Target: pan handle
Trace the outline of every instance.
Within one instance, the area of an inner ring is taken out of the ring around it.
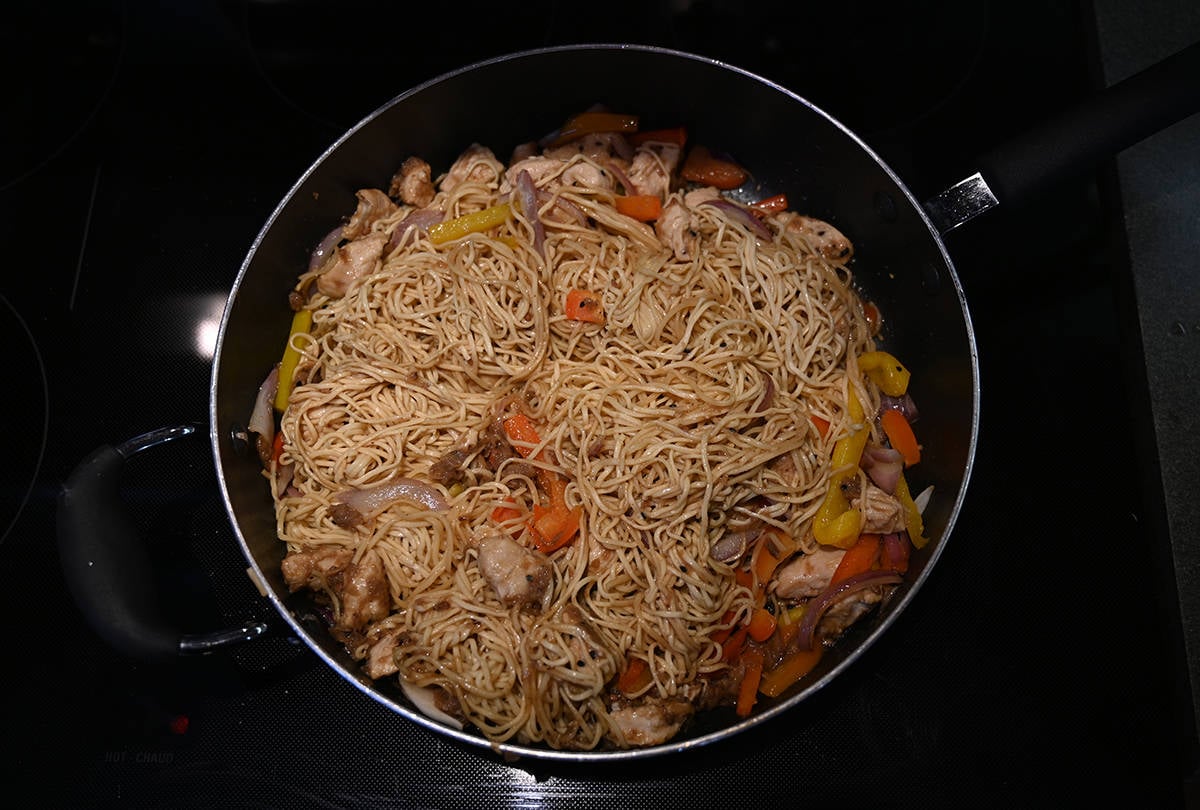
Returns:
[[[935,226],[943,235],[999,204],[1013,204],[1030,198],[1046,187],[1078,175],[1128,147],[1200,110],[1200,43],[1196,43],[1107,89],[1016,139],[979,158],[979,171],[927,201],[924,206]]]
[[[267,624],[253,623],[203,634],[183,634],[163,619],[153,584],[150,562],[146,549],[128,517],[118,505],[120,474],[125,461],[139,452],[197,432],[194,425],[157,429],[115,446],[101,446],[74,469],[59,495],[57,514],[57,536],[60,558],[67,585],[87,621],[102,638],[122,653],[144,660],[159,660],[187,653],[204,653],[229,644],[251,640],[266,633]]]

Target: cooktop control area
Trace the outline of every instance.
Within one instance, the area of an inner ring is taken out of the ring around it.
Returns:
[[[1198,240],[1195,120],[1186,122],[1024,206],[990,212],[946,238],[970,305],[981,360],[981,437],[966,505],[938,566],[910,606],[874,648],[809,701],[741,736],[678,754],[599,766],[506,759],[428,732],[367,698],[294,637],[251,580],[225,511],[205,434],[215,336],[233,279],[265,220],[298,177],[348,128],[404,90],[469,63],[524,49],[584,42],[626,42],[680,49],[731,63],[782,84],[827,111],[881,155],[921,200],[975,172],[974,158],[1105,85],[1200,37],[1197,13],[1185,2],[1144,4],[1011,2],[895,4],[656,0],[583,6],[549,2],[434,4],[306,0],[151,3],[91,0],[70,5],[18,2],[1,35],[11,83],[0,167],[0,204],[11,256],[0,286],[0,320],[13,408],[0,501],[0,551],[9,669],[4,697],[6,777],[50,807],[710,807],[792,803],[937,807],[1070,807],[1096,797],[1134,806],[1181,807],[1195,800],[1196,575],[1194,510],[1184,477],[1195,472],[1193,400],[1196,279],[1186,251]],[[163,610],[189,631],[260,620],[271,628],[263,640],[208,655],[154,663],[130,660],[97,637],[66,589],[56,547],[55,505],[64,479],[94,449],[170,425],[200,425],[199,436],[141,453],[123,469],[119,498],[146,545]],[[538,75],[510,92],[537,97]],[[722,99],[732,119],[744,115],[736,99]]]

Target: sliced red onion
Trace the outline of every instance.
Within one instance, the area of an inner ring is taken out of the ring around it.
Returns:
[[[614,176],[618,182],[623,188],[626,195],[632,196],[638,194],[636,187],[624,171],[616,164],[611,161],[607,163],[606,167]]]
[[[390,482],[370,488],[349,490],[339,493],[334,500],[338,503],[353,509],[364,517],[377,512],[400,500],[416,503],[430,510],[439,512],[447,510],[449,506],[442,494],[431,485],[411,478],[400,477]]]
[[[713,545],[710,552],[712,558],[720,562],[732,565],[742,558],[762,533],[763,529],[762,525],[758,524],[747,529],[741,530],[726,531]]]
[[[903,573],[907,571],[911,548],[906,534],[892,533],[883,536],[882,541],[883,560],[886,568],[899,573]]]
[[[907,393],[900,397],[892,397],[885,394],[881,394],[881,411],[889,409],[894,409],[899,411],[911,425],[919,419],[919,413],[914,401],[910,395]]]
[[[269,463],[275,429],[273,403],[278,389],[279,365],[275,364],[258,389],[254,405],[247,426],[248,431],[257,434],[256,447],[263,464]]]
[[[808,602],[794,642],[798,649],[811,650],[813,646],[815,630],[821,619],[833,605],[850,596],[877,586],[900,584],[904,578],[896,571],[880,570],[873,570],[854,575],[828,588],[822,593]]]
[[[308,266],[308,271],[313,272],[321,267],[343,238],[343,226],[339,225],[322,238],[310,255],[310,260]]]
[[[410,212],[395,228],[384,250],[385,255],[395,249],[403,240],[409,231],[415,228],[421,232],[426,232],[430,226],[441,222],[444,217],[444,212],[436,208],[422,208]]]
[[[588,217],[581,207],[570,201],[561,197],[557,197],[539,188],[538,193],[538,202],[539,206],[548,202],[553,201],[554,207],[564,212],[570,216],[581,226],[587,226]]]
[[[540,217],[539,211],[537,190],[528,171],[523,168],[517,175],[515,183],[515,189],[524,214],[534,228],[534,247],[538,254],[544,258],[545,229]]]
[[[881,489],[890,494],[894,494],[897,485],[904,468],[904,458],[900,452],[892,448],[886,448],[876,444],[868,444],[864,449],[861,459],[860,465],[874,483]]]
[[[701,204],[713,206],[727,213],[731,218],[744,225],[755,235],[765,240],[772,240],[772,234],[769,228],[746,208],[723,198],[704,200]]]
[[[923,514],[933,494],[934,487],[930,485],[920,492],[913,500],[919,512]]]

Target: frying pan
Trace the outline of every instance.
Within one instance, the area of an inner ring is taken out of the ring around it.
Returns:
[[[364,119],[325,151],[284,197],[252,244],[227,301],[216,349],[210,392],[209,435],[222,494],[238,541],[269,601],[292,629],[323,661],[367,695],[421,726],[512,757],[573,760],[631,759],[684,750],[743,732],[797,706],[853,664],[916,598],[945,548],[967,492],[980,425],[980,369],[967,301],[942,236],[1001,202],[1016,202],[1200,108],[1200,47],[1194,46],[1105,92],[1089,104],[979,160],[979,172],[922,203],[870,147],[838,121],[788,89],[740,68],[701,56],[654,47],[603,44],[545,48],[492,59],[446,74],[404,93]],[[531,745],[491,744],[481,736],[442,725],[417,711],[392,684],[371,682],[318,621],[307,594],[290,594],[279,569],[284,550],[276,535],[273,505],[256,456],[238,438],[265,372],[276,362],[291,320],[285,297],[319,238],[356,208],[355,190],[384,185],[405,158],[416,154],[442,170],[471,142],[483,143],[504,159],[515,146],[553,130],[568,116],[596,104],[640,115],[643,129],[686,125],[690,140],[728,152],[751,170],[751,181],[739,192],[751,199],[785,191],[793,209],[832,222],[855,242],[855,280],[885,315],[884,347],[908,364],[921,411],[922,462],[913,472],[914,486],[935,488],[924,517],[930,544],[914,554],[906,581],[890,600],[837,644],[811,675],[778,699],[761,701],[748,719],[723,710],[703,713],[677,738],[662,746],[624,751],[564,752]],[[146,550],[117,504],[120,466],[135,453],[197,431],[193,425],[155,431],[112,447],[101,447],[74,470],[59,496],[58,536],[64,572],[71,592],[97,632],[119,651],[144,660],[213,649],[263,634],[264,622],[186,636],[163,621],[150,585]]]

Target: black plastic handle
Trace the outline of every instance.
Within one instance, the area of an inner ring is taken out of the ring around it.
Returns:
[[[141,539],[118,502],[121,471],[126,460],[138,452],[197,432],[193,425],[160,429],[134,438],[115,447],[102,445],[74,469],[59,495],[57,517],[57,535],[60,558],[68,588],[88,622],[99,635],[120,652],[142,660],[164,659],[187,653],[204,653],[228,644],[250,640],[265,633],[267,624],[255,623],[204,634],[184,634],[164,620],[155,588],[149,556]]]
[[[1114,85],[984,156],[979,161],[980,173],[1000,204],[1008,204],[1027,199],[1047,186],[1066,180],[1098,165],[1101,161],[1200,110],[1200,43],[1196,43]]]

